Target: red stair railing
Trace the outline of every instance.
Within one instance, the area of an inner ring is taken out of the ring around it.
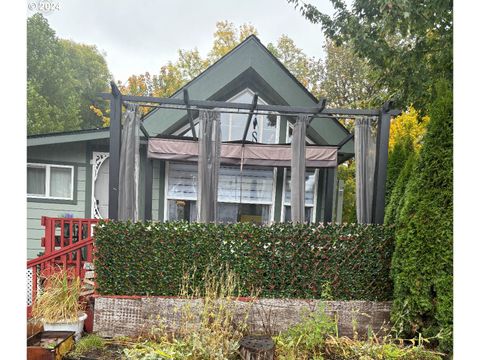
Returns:
[[[85,263],[93,263],[93,232],[94,226],[98,223],[98,219],[68,218],[57,218],[41,217],[41,223],[45,228],[45,236],[40,240],[44,251],[43,255],[31,260],[27,261],[27,270],[31,268],[32,276],[31,303],[33,305],[38,289],[38,285],[42,277],[46,276],[56,269],[63,269],[73,271],[75,275],[83,279],[85,275]],[[27,304],[27,315],[30,316],[31,309],[31,305]]]

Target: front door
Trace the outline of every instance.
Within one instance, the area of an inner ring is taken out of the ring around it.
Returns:
[[[94,152],[91,162],[92,166],[92,218],[100,219],[104,219],[108,218],[108,204],[109,190],[108,186],[109,182],[109,153],[99,152]]]

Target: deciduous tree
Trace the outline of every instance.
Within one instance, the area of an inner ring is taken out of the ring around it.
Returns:
[[[101,126],[102,120],[100,112],[105,109],[106,103],[96,99],[96,94],[107,89],[110,74],[103,56],[95,47],[59,39],[49,25],[47,20],[40,14],[36,14],[27,19],[27,134],[33,134],[74,130]]]
[[[436,79],[444,78],[451,82],[453,81],[453,0],[404,0],[400,1],[386,0],[354,0],[350,7],[344,0],[330,0],[335,10],[333,17],[321,12],[314,5],[298,0],[286,0],[295,5],[310,22],[321,24],[326,37],[338,44],[351,43],[356,54],[367,61],[377,74],[377,82],[388,90],[384,95],[384,99],[396,98],[399,106],[405,107],[412,104],[418,109],[424,110],[433,98],[433,85]]]

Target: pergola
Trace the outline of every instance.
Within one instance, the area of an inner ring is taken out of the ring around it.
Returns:
[[[201,111],[230,112],[248,114],[242,141],[217,144],[221,149],[219,157],[221,161],[243,165],[245,163],[291,167],[292,175],[292,182],[296,181],[296,186],[292,186],[292,199],[302,195],[301,180],[305,178],[305,167],[324,167],[328,169],[326,180],[327,188],[325,203],[324,222],[331,222],[334,185],[334,170],[337,165],[336,151],[353,138],[353,134],[347,135],[340,143],[315,147],[324,149],[316,149],[305,145],[305,129],[311,121],[321,121],[324,117],[342,118],[365,117],[374,117],[378,119],[376,134],[375,162],[373,178],[373,198],[371,206],[371,218],[368,222],[380,224],[384,221],[386,177],[390,123],[391,117],[397,115],[401,112],[392,108],[394,102],[388,101],[379,109],[360,109],[326,108],[326,99],[322,99],[313,107],[305,107],[281,105],[265,105],[257,103],[258,95],[254,96],[251,104],[206,100],[189,100],[188,89],[183,89],[183,98],[166,98],[146,96],[122,95],[112,80],[111,85],[111,93],[101,93],[101,97],[110,101],[110,134],[109,143],[110,151],[109,174],[109,219],[119,219],[119,181],[122,141],[122,107],[132,103],[141,106],[186,110],[192,135],[190,139],[178,137],[165,137],[149,134],[141,122],[139,127],[148,142],[147,159],[145,174],[145,203],[144,216],[145,220],[152,220],[153,159],[178,159],[186,161],[198,161],[202,151],[198,149],[205,145],[196,132],[193,113],[196,110]],[[257,144],[246,140],[253,114],[267,114],[273,113],[297,118],[296,124],[305,123],[293,136],[291,144]],[[208,163],[199,161],[199,175],[206,172]],[[296,220],[294,216],[294,206],[292,202],[292,220]],[[331,152],[326,150],[334,148],[334,163]],[[182,149],[182,154],[176,153],[176,149]],[[207,216],[207,222],[216,220]],[[217,202],[216,198],[208,200]],[[362,157],[368,156],[363,152]]]

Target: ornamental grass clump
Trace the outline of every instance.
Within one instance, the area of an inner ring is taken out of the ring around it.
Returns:
[[[36,318],[42,319],[43,323],[72,323],[78,321],[79,313],[83,310],[83,306],[79,301],[81,290],[81,282],[79,277],[70,275],[66,270],[60,269],[55,271],[45,278],[41,292],[36,298],[32,310],[32,315]]]

